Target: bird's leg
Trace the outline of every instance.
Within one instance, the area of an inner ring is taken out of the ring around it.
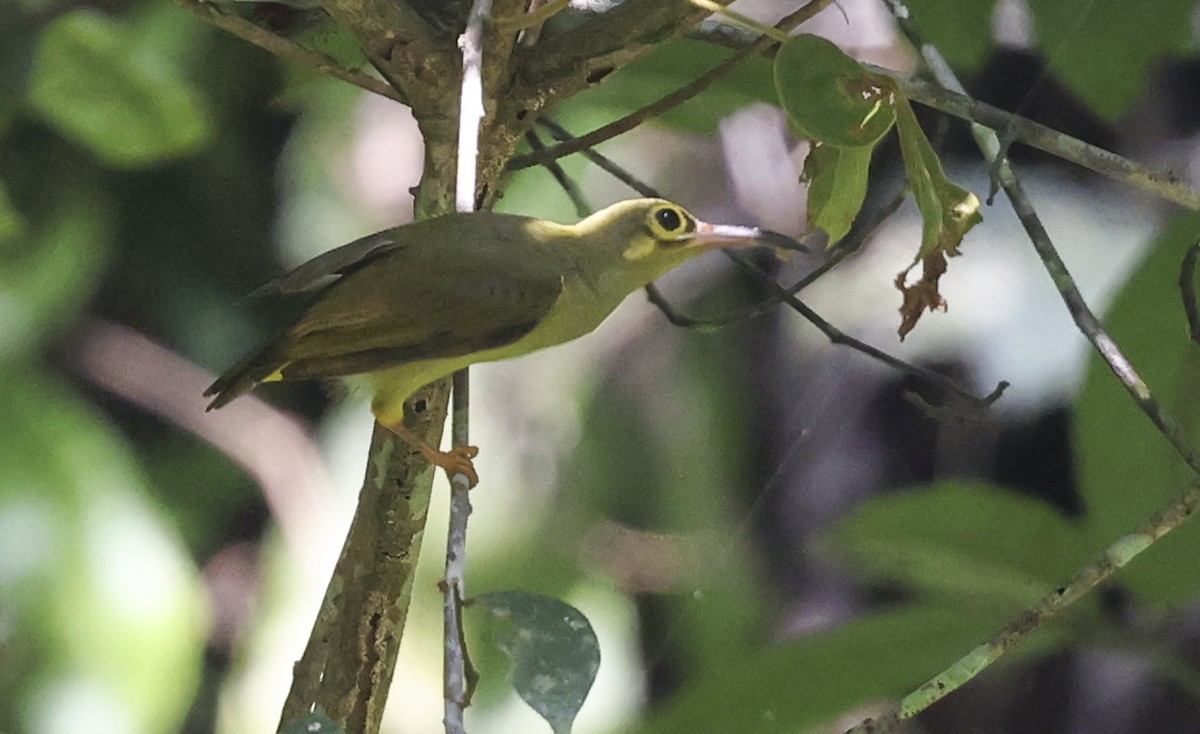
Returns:
[[[419,437],[400,421],[396,423],[381,423],[389,430],[418,451],[431,464],[443,468],[451,480],[457,473],[466,476],[470,487],[477,486],[479,479],[472,461],[480,452],[476,446],[453,446],[450,451],[439,451]]]

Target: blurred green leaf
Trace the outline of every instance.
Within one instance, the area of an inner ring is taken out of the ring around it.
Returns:
[[[205,637],[204,593],[186,552],[145,497],[147,490],[130,455],[99,418],[64,387],[22,368],[0,369],[7,396],[0,404],[0,423],[8,428],[0,442],[0,620],[0,643],[6,662],[0,666],[0,718],[0,729],[7,731],[48,731],[69,728],[153,734],[177,732],[195,691]]]
[[[1045,503],[985,483],[938,483],[926,489],[901,492],[868,500],[822,538],[824,546],[857,571],[874,580],[896,582],[918,591],[946,596],[952,604],[964,609],[980,606],[995,606],[1015,612],[1067,581],[1098,552],[1100,545],[1089,546],[1080,526]]]
[[[1108,366],[1093,352],[1090,357],[1087,380],[1075,404],[1074,441],[1078,459],[1078,475],[1088,529],[1098,542],[1109,543],[1129,532],[1153,513],[1177,497],[1195,477],[1144,414]],[[1146,261],[1121,290],[1105,319],[1107,330],[1132,363],[1153,394],[1179,424],[1193,450],[1200,442],[1200,347],[1189,340],[1178,288],[1181,260],[1186,249],[1200,238],[1200,215],[1188,214],[1178,217],[1153,246]],[[1158,542],[1121,573],[1120,581],[1146,600],[1174,606],[1200,594],[1200,578],[1193,572],[1194,559],[1200,556],[1200,526],[1192,521]]]
[[[834,245],[847,234],[865,199],[867,188],[869,167],[872,155],[872,148],[868,146],[852,147],[839,147],[818,143],[813,145],[805,161],[802,179],[809,182],[807,208],[809,226],[819,228],[828,234],[828,246]]]
[[[604,108],[611,117],[623,115],[640,108],[689,83],[709,69],[727,59],[733,52],[704,42],[680,39],[661,44],[643,57],[619,70],[600,84],[573,97],[566,107],[573,110],[583,107]],[[682,129],[706,134],[714,131],[719,121],[738,109],[753,102],[777,102],[772,80],[770,63],[766,59],[752,58],[741,64],[732,72],[706,89],[703,94],[653,119]]]
[[[1029,0],[1038,46],[1048,59],[1049,70],[1099,115],[1110,121],[1123,114],[1139,94],[1151,65],[1173,55],[1181,55],[1194,50],[1192,17],[1195,11],[1194,0],[1157,0],[1152,3],[1132,3],[1125,0],[1094,0],[1085,4],[1048,0]]]
[[[150,53],[135,53],[137,46],[128,29],[109,18],[89,10],[76,10],[52,21],[41,35],[29,81],[29,101],[45,120],[68,137],[86,146],[109,165],[124,167],[145,166],[197,151],[207,140],[211,131],[202,98],[166,59]]]
[[[721,667],[694,671],[693,681],[634,731],[644,734],[673,734],[677,732],[738,732],[742,734],[776,734],[782,731],[794,732],[829,723],[851,710],[871,702],[904,695],[990,635],[1003,617],[984,613],[964,614],[962,608],[926,605],[913,605],[857,619],[827,631],[812,634],[789,643],[764,645],[759,651],[730,658]]]
[[[8,241],[0,250],[0,356],[0,364],[37,355],[41,347],[57,335],[62,326],[70,322],[91,295],[108,259],[111,245],[112,214],[107,209],[107,199],[86,185],[77,186],[78,181],[71,183],[75,188],[60,192],[61,198],[46,222],[28,223],[22,236]]]
[[[895,120],[895,111],[887,93],[878,80],[860,64],[827,39],[809,34],[802,34],[781,45],[775,59],[774,74],[778,97],[794,126],[810,140],[842,147],[871,146],[890,130]]]
[[[0,180],[0,262],[4,257],[5,243],[21,235],[25,228],[25,220],[10,199],[3,180]]]
[[[907,0],[906,4],[911,13],[911,20],[920,33],[923,41],[934,45],[951,66],[968,71],[979,66],[986,58],[993,46],[992,33],[994,12],[998,0]]]
[[[368,62],[368,58],[355,36],[343,25],[335,20],[317,5],[316,10],[303,16],[304,22],[291,29],[288,35],[294,41],[305,47],[328,56],[345,68],[353,69],[361,67]]]
[[[493,621],[491,639],[513,662],[513,687],[524,701],[549,723],[555,734],[567,734],[593,683],[600,664],[599,643],[588,620],[578,609],[554,598],[517,591],[488,593],[474,599],[472,605],[488,613]]]

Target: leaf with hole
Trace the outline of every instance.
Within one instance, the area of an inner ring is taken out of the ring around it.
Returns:
[[[885,87],[885,82],[873,74],[830,41],[810,34],[802,34],[781,45],[776,57],[774,71],[778,96],[794,127],[809,140],[842,147],[873,146],[895,123],[895,112],[891,90]]]

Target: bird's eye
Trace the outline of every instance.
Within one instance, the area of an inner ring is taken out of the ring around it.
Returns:
[[[651,209],[648,219],[648,225],[653,235],[658,239],[668,241],[686,239],[694,232],[695,223],[691,216],[680,207],[664,204]]]

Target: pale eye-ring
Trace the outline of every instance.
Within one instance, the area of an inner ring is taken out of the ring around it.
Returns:
[[[673,205],[662,204],[654,207],[650,210],[647,223],[653,235],[658,239],[667,241],[687,238],[695,230],[695,223],[691,216],[681,208]]]

